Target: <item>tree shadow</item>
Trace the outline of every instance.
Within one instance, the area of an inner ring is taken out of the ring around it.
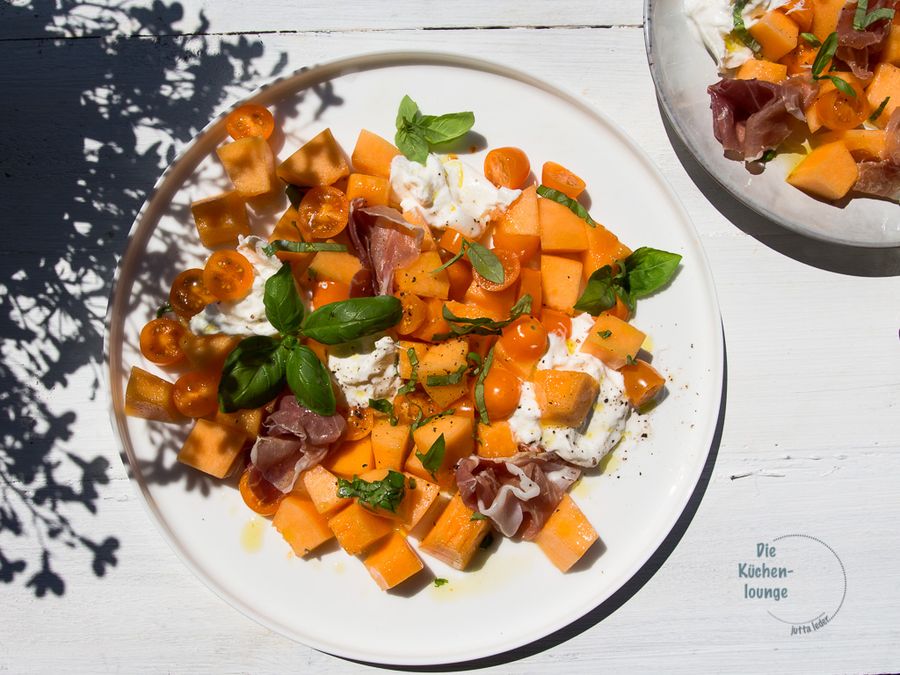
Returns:
[[[97,515],[101,489],[110,482],[110,461],[83,440],[85,433],[104,434],[84,427],[70,401],[96,401],[101,387],[100,369],[107,298],[129,228],[160,172],[237,90],[278,72],[287,64],[283,56],[271,72],[260,72],[258,65],[264,47],[241,36],[204,36],[208,24],[201,13],[197,34],[176,38],[185,10],[177,3],[137,7],[121,1],[34,0],[28,3],[0,4],[0,59],[5,63],[0,144],[0,207],[6,222],[0,230],[0,322],[2,354],[0,361],[0,403],[4,412],[0,453],[0,583],[21,582],[38,597],[64,595],[66,584],[60,570],[70,559],[86,553],[93,573],[100,578],[116,563],[120,540],[112,534],[93,540],[76,524],[84,511]],[[59,391],[90,381],[88,390],[59,397]]]

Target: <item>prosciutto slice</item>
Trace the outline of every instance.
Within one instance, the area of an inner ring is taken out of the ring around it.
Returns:
[[[893,112],[885,129],[886,133],[886,158],[879,161],[863,161],[858,163],[859,175],[854,187],[857,192],[896,200],[900,200],[900,108]]]
[[[473,456],[461,460],[457,466],[456,479],[461,498],[467,507],[489,518],[501,533],[508,537],[519,533],[526,541],[534,538],[562,499],[566,491],[580,476],[581,470],[564,462],[553,453],[541,453],[521,452],[511,458],[491,459]]]
[[[855,76],[865,81],[871,78],[870,64],[878,60],[874,58],[882,49],[891,27],[891,21],[887,19],[875,21],[863,30],[857,30],[852,26],[858,3],[854,2],[845,6],[841,11],[837,25],[838,45],[835,55],[849,66]],[[898,9],[899,3],[894,0],[869,0],[867,11],[870,12],[884,8]]]
[[[258,437],[251,450],[251,463],[269,483],[285,493],[291,491],[299,474],[321,462],[332,446],[343,435],[346,425],[344,418],[337,414],[327,417],[321,416],[300,405],[294,395],[285,395],[279,401],[276,408],[263,423],[264,433]]]
[[[394,271],[411,263],[419,254],[424,236],[424,230],[408,223],[398,211],[392,208],[383,206],[366,207],[363,199],[355,199],[351,205],[349,227],[350,236],[357,254],[362,264],[362,269],[358,276],[366,270],[372,283],[370,295],[375,293],[383,295],[390,293]]]

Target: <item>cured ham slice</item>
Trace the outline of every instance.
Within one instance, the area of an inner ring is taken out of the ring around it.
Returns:
[[[350,236],[357,254],[362,264],[362,270],[356,275],[360,277],[360,286],[364,288],[363,272],[367,271],[372,286],[370,294],[390,294],[394,271],[411,263],[419,254],[424,236],[424,230],[408,223],[397,209],[383,206],[366,207],[363,199],[356,199],[351,203],[349,227]],[[351,294],[353,294],[353,284],[351,284]]]
[[[301,472],[318,464],[324,459],[333,444],[341,438],[346,427],[345,419],[338,414],[326,417],[317,414],[300,405],[293,395],[285,395],[279,400],[276,410],[270,414],[264,423],[264,433],[258,437],[251,450],[251,462],[267,481],[284,493],[291,491],[297,478]]]
[[[865,194],[900,200],[900,109],[896,109],[892,114],[886,127],[886,138],[885,159],[878,161],[864,161],[858,163],[859,176],[854,186],[855,191]]]
[[[869,65],[877,61],[876,57],[881,51],[891,27],[891,21],[887,19],[875,21],[863,30],[856,30],[853,25],[857,2],[845,6],[841,11],[837,25],[838,45],[835,56],[849,66],[855,76],[865,81],[873,77]],[[893,0],[870,0],[867,10],[869,12],[884,8],[900,10],[900,2]]]
[[[457,466],[456,478],[461,498],[467,507],[480,513],[490,519],[500,532],[507,536],[519,535],[524,539],[529,540],[534,538],[562,499],[567,490],[580,476],[581,470],[565,462],[552,453],[521,452],[513,457],[500,459],[491,459],[473,456],[461,460]]]

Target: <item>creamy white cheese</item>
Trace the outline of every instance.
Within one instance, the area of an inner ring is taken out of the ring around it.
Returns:
[[[522,191],[495,187],[476,169],[458,159],[450,156],[430,153],[424,165],[411,161],[402,155],[398,155],[392,159],[390,181],[393,195],[404,211],[417,212],[430,226],[441,229],[451,227],[470,237],[479,238],[492,216],[505,210],[520,195]]]
[[[754,57],[754,53],[739,40],[732,35],[733,27],[733,2],[726,0],[684,0],[683,10],[696,35],[715,59],[720,70],[728,70],[740,67],[744,63]],[[750,28],[765,12],[783,5],[788,0],[749,0],[742,11],[745,27]]]
[[[400,380],[397,362],[397,343],[387,335],[380,337],[369,337],[347,344],[329,347],[328,360],[327,364],[350,406],[368,406],[369,399],[392,398],[396,393],[400,385]]]
[[[523,382],[519,405],[509,419],[510,427],[517,442],[528,444],[538,443],[546,449],[557,453],[560,457],[580,466],[593,467],[620,441],[632,408],[624,394],[624,383],[621,374],[608,368],[598,358],[578,351],[594,322],[594,318],[586,313],[573,318],[571,339],[567,340],[555,333],[550,333],[548,349],[536,368],[578,371],[588,374],[599,382],[599,394],[583,424],[576,428],[542,423],[533,383]]]
[[[253,267],[254,273],[254,280],[248,295],[240,301],[211,303],[203,311],[191,318],[190,330],[197,335],[214,333],[272,335],[278,331],[267,320],[263,301],[266,281],[281,268],[281,261],[275,256],[267,256],[263,249],[268,242],[259,236],[239,236],[237,251],[246,257]]]

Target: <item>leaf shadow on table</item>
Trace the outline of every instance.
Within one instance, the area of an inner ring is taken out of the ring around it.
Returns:
[[[0,401],[3,411],[0,457],[0,583],[21,583],[37,597],[62,596],[67,588],[63,573],[86,557],[95,576],[102,577],[118,562],[120,539],[113,533],[94,534],[103,525],[83,518],[104,509],[104,487],[111,481],[111,461],[95,448],[110,437],[105,418],[78,421],[84,414],[74,400],[100,410],[106,384],[100,381],[106,306],[117,264],[133,219],[161,170],[230,97],[284,68],[287,59],[278,59],[272,71],[260,72],[263,46],[242,36],[210,36],[204,15],[187,18],[180,3],[148,2],[144,7],[121,1],[34,0],[0,5],[0,59],[9,66],[0,77],[4,94],[0,143],[0,207],[5,223],[0,230],[0,350]],[[193,34],[179,37],[182,21],[194,22]],[[89,381],[84,391],[71,390]]]
[[[705,170],[678,136],[660,106],[660,113],[665,129],[676,155],[691,179],[715,209],[742,231],[777,252],[801,263],[827,271],[850,276],[869,277],[900,276],[900,247],[878,249],[849,246],[819,240],[796,233],[759,214],[738,201]]]

